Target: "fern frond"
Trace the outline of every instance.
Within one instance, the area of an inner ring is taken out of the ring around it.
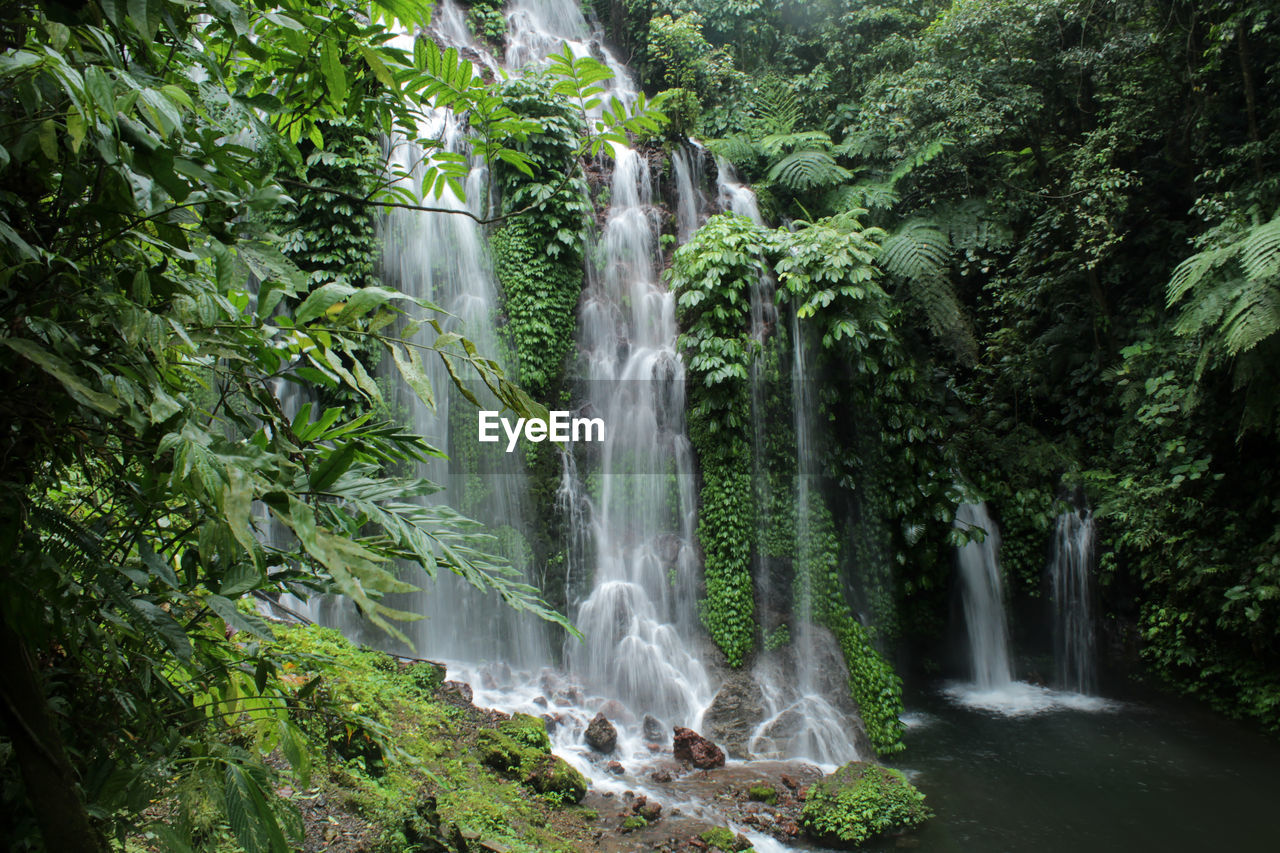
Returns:
[[[949,279],[942,275],[908,278],[908,286],[911,299],[924,315],[927,327],[932,334],[953,350],[962,361],[970,363],[976,360],[977,345],[968,316]]]
[[[869,158],[879,155],[883,150],[885,144],[883,138],[870,132],[863,132],[849,135],[839,144],[832,149],[832,153],[839,157],[858,158]]]
[[[1260,279],[1247,279],[1235,295],[1234,303],[1221,324],[1223,339],[1228,354],[1233,357],[1250,350],[1263,341],[1280,331],[1280,282],[1271,277]]]
[[[827,151],[831,149],[831,138],[823,131],[801,131],[792,133],[767,135],[759,141],[759,146],[767,155],[774,156],[802,148],[809,149]]]
[[[801,118],[801,108],[796,95],[785,85],[778,81],[760,86],[753,99],[752,110],[766,134],[790,134]]]
[[[997,249],[1008,246],[1012,239],[1012,231],[1007,224],[992,217],[990,208],[983,199],[968,199],[953,205],[936,210],[939,227],[947,232],[953,246],[959,250]]]
[[[893,185],[916,169],[926,164],[936,158],[948,147],[954,145],[954,141],[947,137],[940,137],[927,143],[919,149],[906,157],[896,165],[889,177],[889,185]]]
[[[808,149],[792,152],[772,166],[768,174],[768,179],[782,184],[795,191],[803,191],[833,185],[853,178],[852,172],[839,165],[826,151]]]
[[[1253,226],[1240,235],[1238,229],[1214,235],[1218,243],[1186,259],[1176,267],[1167,287],[1168,305],[1190,297],[1175,327],[1179,334],[1190,335],[1209,330],[1212,334],[1207,346],[1218,346],[1232,358],[1248,352],[1280,333],[1280,214],[1269,221]]]
[[[890,210],[899,200],[898,194],[886,184],[880,183],[855,184],[838,187],[829,193],[826,200],[827,206],[837,213],[858,210],[870,211],[875,210]]]
[[[1240,263],[1247,279],[1254,280],[1273,277],[1280,271],[1280,215],[1271,221],[1255,227],[1247,234],[1240,246]]]
[[[725,159],[732,163],[735,167],[742,168],[754,165],[761,153],[751,138],[745,134],[734,134],[736,135],[718,139],[711,139],[704,142],[706,148],[714,155]]]
[[[1186,259],[1176,267],[1167,287],[1166,297],[1167,305],[1171,306],[1185,295],[1190,290],[1200,284],[1209,272],[1227,262],[1234,253],[1231,245],[1203,251]]]
[[[908,221],[898,228],[881,247],[880,259],[885,268],[890,272],[908,279],[935,277],[942,276],[948,266],[952,245],[948,236],[931,221],[917,219]]]
[[[54,507],[43,504],[36,504],[29,509],[33,526],[42,533],[42,545],[46,554],[54,559],[60,566],[73,571],[84,571],[100,563],[103,551],[102,540],[96,533],[81,524],[77,519]]]

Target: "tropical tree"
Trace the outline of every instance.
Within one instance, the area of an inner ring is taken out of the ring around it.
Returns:
[[[0,18],[0,299],[5,322],[0,332],[0,541],[7,555],[0,577],[1,719],[6,740],[5,787],[26,800],[0,828],[15,847],[40,834],[47,849],[89,851],[130,830],[151,795],[185,785],[211,791],[243,848],[289,850],[289,811],[273,798],[262,756],[279,746],[299,768],[306,764],[291,712],[314,691],[287,689],[260,642],[272,629],[242,602],[250,594],[334,592],[347,596],[370,622],[396,635],[395,620],[411,619],[383,601],[444,569],[516,606],[564,624],[506,563],[490,556],[483,531],[445,506],[421,499],[437,487],[402,472],[440,451],[389,421],[365,354],[380,349],[427,405],[436,401],[423,362],[439,357],[465,396],[463,380],[483,382],[503,404],[530,418],[546,414],[461,334],[442,331],[443,311],[326,262],[301,270],[281,252],[280,209],[317,195],[359,206],[435,209],[431,195],[460,190],[467,159],[426,138],[421,197],[394,173],[360,194],[315,183],[343,156],[344,127],[412,137],[426,111],[446,107],[468,116],[476,154],[530,173],[521,145],[541,124],[515,114],[454,50],[398,33],[426,26],[430,4],[409,0],[332,5],[299,0],[225,0],[198,7],[169,0],[9,5]],[[351,406],[286,410],[281,392],[292,385],[344,389]],[[613,103],[581,150],[654,119]],[[580,103],[600,79],[598,65],[571,64]],[[160,833],[178,847],[192,840],[180,816]],[[403,560],[420,566],[419,580],[401,577]]]

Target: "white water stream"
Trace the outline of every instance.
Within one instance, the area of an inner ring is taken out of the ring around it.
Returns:
[[[999,554],[1000,541],[998,528],[985,504],[967,503],[958,508],[955,521],[957,527],[985,530],[983,541],[971,541],[958,550],[956,560],[960,578],[973,682],[951,684],[945,691],[946,695],[960,704],[998,714],[1012,716],[1040,713],[1060,708],[1094,711],[1115,709],[1115,703],[1079,692],[1062,691],[1014,680]]]
[[[1091,574],[1094,560],[1095,536],[1093,516],[1087,507],[1063,512],[1055,523],[1054,550],[1048,567],[1054,612],[1054,632],[1057,684],[1063,688],[1087,694],[1096,690],[1095,635],[1091,604]]]

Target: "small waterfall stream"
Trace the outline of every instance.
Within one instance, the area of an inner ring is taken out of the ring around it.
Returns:
[[[976,529],[985,533],[981,541],[970,541],[958,550],[956,559],[962,584],[962,594],[966,628],[968,633],[971,668],[974,684],[979,690],[993,690],[1008,686],[1013,682],[1013,672],[1009,654],[1009,639],[999,558],[1000,539],[998,529],[985,504],[966,503],[957,508],[955,525],[966,530]]]
[[[1091,581],[1095,547],[1095,532],[1092,514],[1087,507],[1063,512],[1055,522],[1054,550],[1048,568],[1052,592],[1057,683],[1062,688],[1085,694],[1093,693],[1096,689],[1095,636],[1090,603]]]
[[[956,561],[960,579],[965,622],[969,645],[972,682],[952,684],[943,692],[960,704],[994,713],[1013,716],[1038,713],[1059,708],[1094,711],[1115,709],[1114,703],[1078,692],[1065,692],[1014,680],[999,554],[1000,541],[998,528],[985,503],[965,503],[957,509],[954,525],[963,529],[976,528],[987,532],[982,541],[972,541],[957,550]]]

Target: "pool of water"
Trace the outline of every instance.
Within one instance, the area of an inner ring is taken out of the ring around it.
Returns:
[[[996,703],[962,703],[954,685],[938,685],[908,699],[907,751],[897,763],[927,795],[936,818],[912,836],[879,842],[877,850],[911,848],[926,853],[1031,851],[1038,853],[1261,851],[1280,850],[1280,744],[1262,734],[1194,707],[1160,697],[1105,703],[1048,702],[1040,711],[1011,713]]]

